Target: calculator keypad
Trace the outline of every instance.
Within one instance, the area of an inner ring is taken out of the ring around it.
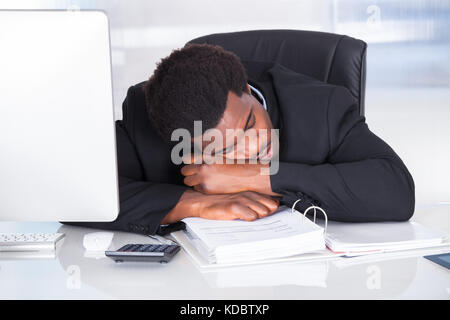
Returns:
[[[157,252],[172,253],[178,246],[174,245],[158,244],[127,244],[116,251],[123,252]]]
[[[128,244],[115,251],[105,251],[105,255],[113,259],[117,262],[131,261],[152,262],[168,263],[173,257],[180,249],[180,245],[154,244]]]

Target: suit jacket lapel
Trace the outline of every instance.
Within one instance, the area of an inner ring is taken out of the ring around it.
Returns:
[[[280,158],[289,161],[311,164],[320,163],[327,157],[328,149],[323,147],[328,145],[328,133],[326,116],[329,101],[328,101],[330,86],[318,80],[294,71],[279,64],[276,64],[266,72],[272,77],[273,87],[278,100],[278,106],[281,116],[280,118],[281,126],[286,129],[280,132]]]

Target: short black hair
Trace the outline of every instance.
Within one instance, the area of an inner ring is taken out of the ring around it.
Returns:
[[[153,74],[144,86],[148,114],[152,125],[156,132],[165,140],[170,143],[173,130],[180,128],[186,128],[194,137],[194,120],[202,120],[202,134],[208,129],[216,127],[224,112],[226,107],[228,92],[231,91],[240,97],[247,87],[247,75],[239,57],[234,53],[218,45],[188,43],[180,49],[173,50],[170,55],[160,60]]]

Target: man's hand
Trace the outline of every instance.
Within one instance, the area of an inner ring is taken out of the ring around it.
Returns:
[[[221,220],[229,220],[240,219],[250,221],[267,216],[273,213],[278,209],[279,201],[268,196],[259,194],[254,192],[242,192],[233,194],[208,195],[192,190],[187,190],[182,196],[177,204],[162,221],[161,224],[166,224],[173,223],[187,217],[200,217],[208,219]]]
[[[207,194],[222,194],[235,193],[247,191],[251,191],[274,196],[279,195],[272,191],[270,183],[270,176],[261,174],[263,167],[268,168],[268,165],[260,164],[188,164],[181,169],[181,173],[185,176],[184,182],[187,186],[191,186],[197,191]]]

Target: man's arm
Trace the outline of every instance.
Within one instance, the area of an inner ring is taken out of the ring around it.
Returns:
[[[415,196],[415,188],[413,179],[405,165],[392,148],[370,131],[363,116],[359,115],[357,106],[354,99],[345,88],[336,87],[330,98],[331,103],[328,107],[328,121],[330,148],[327,164],[311,165],[281,162],[278,173],[270,177],[272,191],[283,194],[281,202],[291,205],[298,198],[304,199],[298,206],[303,210],[313,202],[320,205],[327,213],[330,219],[340,221],[364,222],[375,221],[399,221],[408,220],[414,212]]]

